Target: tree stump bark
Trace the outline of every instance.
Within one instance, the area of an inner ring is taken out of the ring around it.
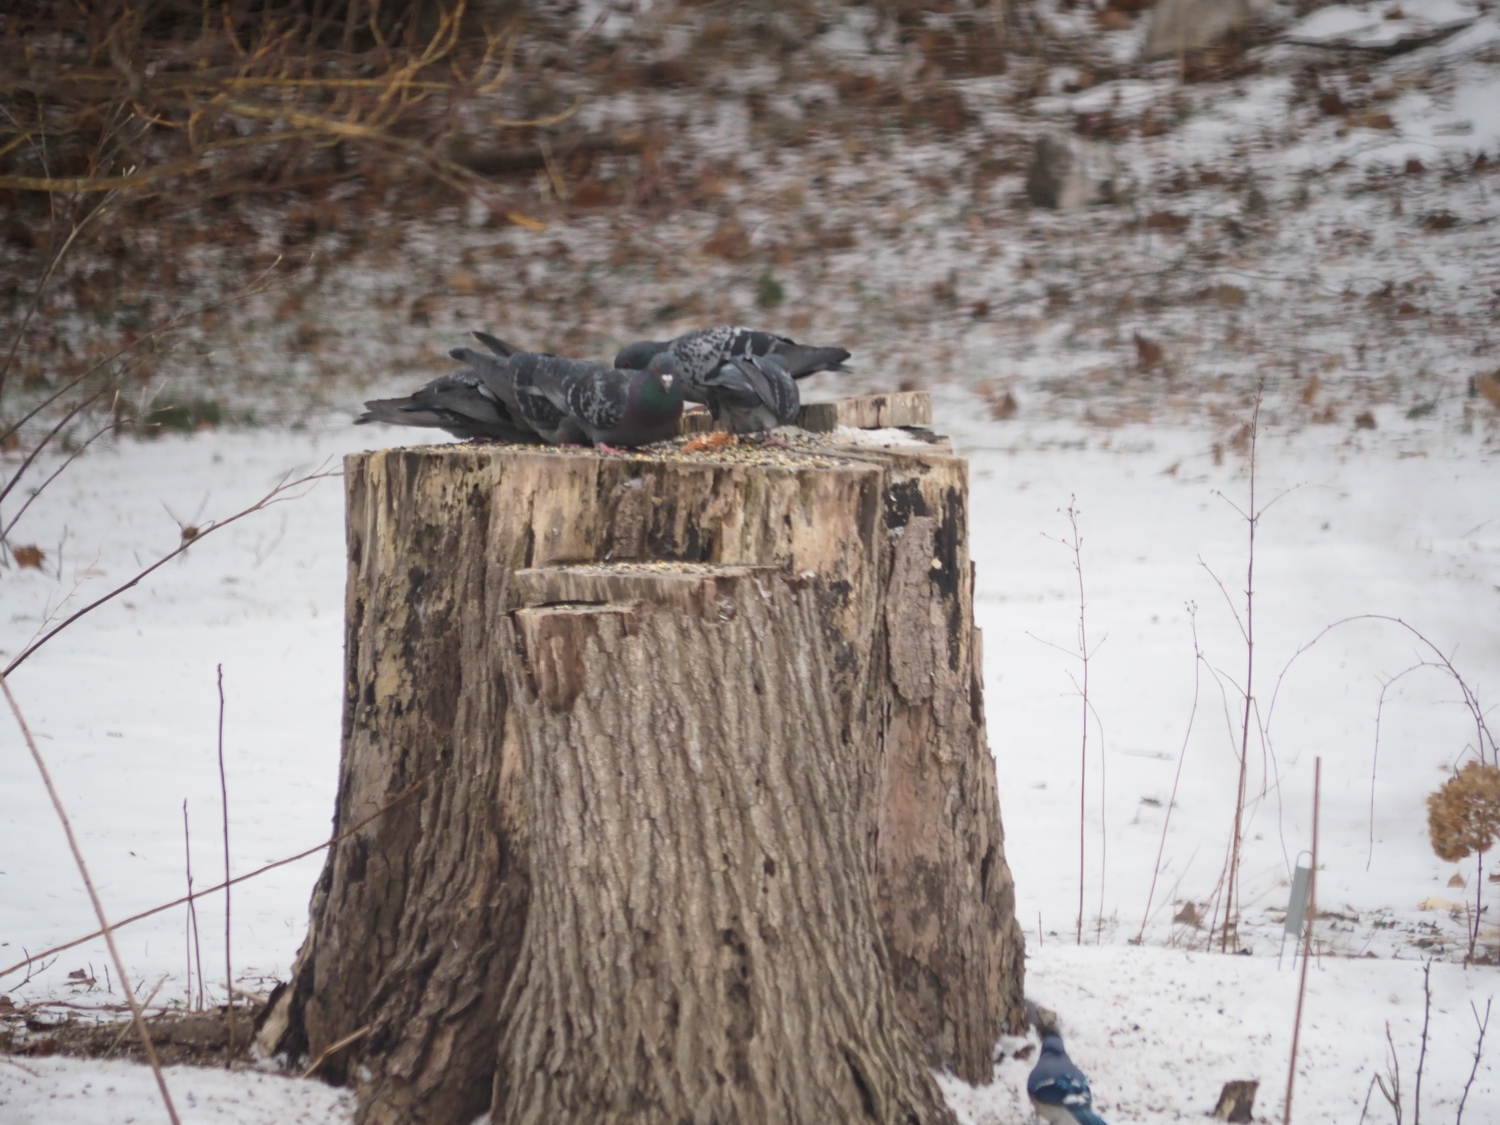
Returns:
[[[351,455],[346,461],[349,556],[344,749],[335,828],[352,825],[419,787],[329,852],[292,982],[270,1004],[259,1040],[265,1050],[315,1058],[355,1035],[324,1061],[325,1075],[358,1087],[361,1121],[467,1125],[488,1109],[495,1121],[944,1120],[923,1062],[986,1083],[997,1036],[1022,1025],[1022,945],[1003,848],[994,764],[987,750],[967,539],[967,464],[940,447],[822,449],[810,454],[612,456],[494,446],[439,446]],[[602,933],[568,928],[605,919]]]
[[[633,604],[550,604],[514,613],[515,648],[506,647],[506,679],[521,728],[533,882],[522,956],[501,1007],[493,1119],[505,1122],[913,1122],[951,1121],[897,1002],[870,890],[868,852],[855,798],[861,761],[842,725],[824,633],[826,596],[811,580],[788,579],[774,571],[711,568],[689,583],[646,577]]]

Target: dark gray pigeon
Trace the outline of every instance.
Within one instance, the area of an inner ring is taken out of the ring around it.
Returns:
[[[800,411],[800,396],[797,385],[780,356],[773,352],[763,356],[734,357],[726,360],[699,382],[707,404],[721,428],[733,434],[763,432],[797,421]]]
[[[355,419],[356,425],[374,422],[442,429],[460,439],[483,438],[508,442],[535,443],[540,439],[530,426],[491,391],[475,371],[462,371],[433,379],[406,398],[366,401],[366,413]]]
[[[705,380],[728,359],[777,355],[792,379],[800,379],[820,371],[845,371],[844,362],[851,354],[843,348],[805,346],[783,336],[761,330],[734,326],[718,326],[691,331],[668,341],[641,341],[627,345],[615,357],[616,368],[641,369],[658,353],[668,352],[678,359],[684,397],[689,401],[708,403]]]
[[[553,444],[585,444],[589,439],[579,423],[542,396],[518,393],[518,384],[533,385],[532,374],[538,365],[579,363],[554,356],[521,351],[495,338],[476,333],[497,355],[488,355],[467,347],[454,347],[449,354],[453,358],[471,366],[485,387],[504,404],[523,428],[528,427],[544,440]],[[506,358],[500,358],[500,347],[507,349]]]
[[[653,358],[642,370],[609,369],[592,363],[553,356],[534,356],[535,362],[524,362],[520,355],[510,361],[516,370],[515,388],[525,415],[536,406],[527,397],[543,399],[579,425],[592,443],[602,448],[640,446],[676,435],[683,402],[682,380],[678,377],[678,361],[668,353]]]

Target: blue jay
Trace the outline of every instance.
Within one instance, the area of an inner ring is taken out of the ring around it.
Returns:
[[[1107,1125],[1092,1109],[1092,1095],[1086,1078],[1067,1055],[1060,1037],[1054,1034],[1043,1038],[1041,1054],[1027,1081],[1027,1091],[1037,1115],[1050,1125]]]

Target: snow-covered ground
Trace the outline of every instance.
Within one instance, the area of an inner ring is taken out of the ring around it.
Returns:
[[[1297,1119],[1353,1119],[1385,1057],[1388,1020],[1409,1090],[1422,1016],[1420,958],[1438,953],[1424,1105],[1457,1102],[1475,1037],[1470,1005],[1498,992],[1495,968],[1456,965],[1464,914],[1418,908],[1430,899],[1472,900],[1474,868],[1440,863],[1427,845],[1423,799],[1472,748],[1474,729],[1451,684],[1432,672],[1404,678],[1386,695],[1371,822],[1371,760],[1379,685],[1423,656],[1413,637],[1390,624],[1343,625],[1291,665],[1269,710],[1280,671],[1327,624],[1359,613],[1401,616],[1446,652],[1483,700],[1499,685],[1500,468],[1493,445],[1430,419],[1395,419],[1353,438],[1323,426],[1261,434],[1256,503],[1267,506],[1256,546],[1256,693],[1272,742],[1252,747],[1244,885],[1246,958],[1204,952],[1205,931],[1171,921],[1187,901],[1210,914],[1229,836],[1237,764],[1232,749],[1245,648],[1214,575],[1238,599],[1246,563],[1245,458],[1196,428],[1090,430],[1071,425],[976,422],[973,399],[956,390],[939,396],[939,422],[971,457],[978,621],[985,631],[987,706],[1020,917],[1028,933],[1028,995],[1056,1012],[1108,1115],[1125,1121],[1166,1122],[1207,1112],[1225,1079],[1259,1077],[1261,1112],[1276,1113],[1285,1076],[1297,975],[1275,958],[1291,860],[1310,843],[1312,759],[1323,757],[1320,904],[1343,917],[1319,923],[1323,952],[1310,974]],[[121,917],[183,893],[182,801],[192,817],[195,878],[205,884],[221,871],[215,670],[224,665],[232,866],[242,872],[315,843],[328,832],[338,751],[343,564],[342,489],[334,479],[216,535],[38,653],[11,681],[58,781],[111,915]],[[5,648],[13,653],[65,593],[88,599],[179,538],[178,524],[234,512],[284,475],[399,435],[334,424],[300,433],[203,434],[99,450],[64,474],[33,523],[38,543],[63,543],[61,575],[24,569],[4,577]],[[38,779],[13,730],[0,740],[0,965],[93,930],[93,917]],[[290,968],[320,857],[311,857],[235,888],[233,953],[238,986],[256,992]],[[0,1065],[4,1120],[94,1121],[84,1083],[150,1092],[150,1076],[114,1065],[30,1058]],[[1091,659],[1085,942],[1075,949],[1080,702],[1072,684],[1078,601],[1065,508],[1077,497]],[[84,1004],[120,1001],[101,942],[67,951],[24,984],[18,972],[0,983],[15,1004],[62,997]],[[122,951],[143,994],[166,977],[157,1002],[181,1003],[186,985],[184,919],[179,909],[121,931]],[[345,1103],[306,1093],[287,1102],[259,1075],[198,1093],[199,1112],[249,1122],[264,1104],[296,1106],[306,1120],[344,1121]],[[975,1122],[1014,1120],[1027,1063],[1008,1059],[983,1091],[948,1083],[951,1101]],[[222,899],[199,906],[209,995],[222,995]],[[1486,1061],[1469,1096],[1468,1120],[1500,1120],[1500,1081]],[[1135,947],[1174,779],[1181,774],[1144,946]],[[1198,605],[1199,700],[1190,735],[1195,666],[1189,602]],[[69,983],[78,968],[97,984]]]
[[[548,229],[497,228],[455,212],[348,245],[324,231],[327,276],[296,305],[271,297],[237,307],[160,367],[167,397],[202,389],[306,428],[210,433],[92,450],[52,486],[17,534],[46,552],[44,569],[0,573],[0,655],[17,653],[51,613],[84,603],[179,541],[180,528],[237,511],[280,480],[367,445],[414,438],[346,425],[358,381],[406,387],[430,376],[467,328],[486,324],[524,343],[607,356],[623,339],[721,319],[771,321],[815,342],[853,342],[861,388],[913,381],[934,391],[940,425],[972,459],[972,530],[990,733],[1027,951],[1027,995],[1055,1011],[1109,1121],[1155,1123],[1203,1116],[1226,1079],[1260,1078],[1259,1115],[1280,1119],[1296,989],[1291,955],[1276,965],[1290,869],[1311,842],[1313,761],[1322,758],[1318,950],[1309,978],[1294,1119],[1355,1121],[1394,1044],[1409,1116],[1423,1014],[1422,959],[1436,958],[1422,1104],[1433,1121],[1452,1121],[1473,1061],[1474,1016],[1500,988],[1497,966],[1460,964],[1476,892],[1500,896],[1486,873],[1436,860],[1427,841],[1424,798],[1475,750],[1475,726],[1451,678],[1419,664],[1442,652],[1486,704],[1500,688],[1500,428],[1481,379],[1495,371],[1500,16],[1488,9],[1452,37],[1396,57],[1333,64],[1320,48],[1280,44],[1254,51],[1258,70],[1223,82],[1180,85],[1174,62],[1090,86],[1079,66],[1016,65],[1005,75],[957,82],[974,121],[954,136],[839,134],[815,99],[777,98],[772,116],[805,114],[806,140],[764,160],[742,100],[675,91],[631,91],[589,104],[590,123],[680,118],[703,151],[680,159],[680,181],[714,188],[629,212],[534,207]],[[198,886],[221,879],[216,667],[223,665],[232,869],[243,873],[327,837],[338,757],[344,564],[341,486],[332,480],[216,534],[40,651],[10,680],[55,774],[111,917],[126,916],[184,893],[183,803],[187,803]],[[0,969],[96,927],[46,796],[8,718],[0,721]],[[159,1120],[150,1073],[122,1064],[0,1056],[0,1122]],[[1108,111],[1126,125],[1114,141],[1133,193],[1122,205],[1060,215],[1016,206],[1035,134]],[[1255,661],[1240,934],[1249,957],[1207,951],[1233,818],[1246,646],[1234,613],[1244,614],[1249,486],[1242,429],[1258,380],[1268,382],[1256,480]],[[322,856],[313,855],[234,889],[233,950],[237,988],[259,993],[288,972]],[[345,1122],[348,1103],[323,1087],[262,1076],[171,1072],[187,1120]],[[101,942],[0,979],[12,1003],[121,1001]],[[170,1005],[186,999],[184,916],[174,910],[119,932],[133,983]],[[1083,947],[1073,945],[1079,907],[1079,598],[1066,509],[1076,499],[1090,658]],[[1453,0],[1329,9],[1303,34],[1380,34],[1450,18]],[[944,1086],[967,1121],[1017,1121],[1028,1061],[1005,1058],[991,1087]],[[222,897],[199,908],[208,995],[222,999]],[[1463,1112],[1469,1122],[1500,1121],[1500,1084],[1488,1046]],[[702,246],[723,222],[748,231],[749,257],[723,260]],[[93,326],[63,288],[49,313],[64,335]],[[774,271],[786,304],[761,312],[756,285]],[[1495,960],[1495,910],[1486,901],[1480,951]],[[1118,59],[1140,39],[1140,26],[1105,36]],[[1392,1119],[1377,1089],[1368,1119]],[[991,421],[1010,392],[1020,413]]]

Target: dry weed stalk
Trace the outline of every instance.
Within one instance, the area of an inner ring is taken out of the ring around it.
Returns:
[[[188,942],[187,1005],[191,1009],[193,1005],[194,955],[195,953],[198,987],[197,1010],[204,1010],[204,986],[202,970],[201,944],[193,888],[190,836],[188,813],[188,801],[184,798],[183,807],[186,874],[188,892],[187,901],[186,937]]]
[[[1088,729],[1091,717],[1097,725],[1100,720],[1090,701],[1088,690],[1090,659],[1100,646],[1088,649],[1086,629],[1086,600],[1081,555],[1082,538],[1078,526],[1079,511],[1076,504],[1076,496],[1070,496],[1069,506],[1064,511],[1070,522],[1071,536],[1067,541],[1043,534],[1071,551],[1079,590],[1078,647],[1075,652],[1047,641],[1042,642],[1080,661],[1082,666],[1082,681],[1073,680],[1081,699],[1080,792],[1078,831],[1078,908],[1075,932],[1075,943],[1081,945],[1086,875],[1086,797]],[[1106,852],[1104,824],[1104,788],[1103,759],[1101,754],[1101,825],[1100,902],[1097,937],[1102,941]]]
[[[217,739],[217,756],[221,786],[225,880],[224,885],[225,905],[226,1009],[227,1041],[226,1069],[231,1068],[236,1046],[236,1037],[234,1021],[234,994],[231,952],[231,861],[227,780],[224,755],[224,700],[222,663],[217,666],[218,716]]]
[[[63,829],[77,867],[90,899],[131,1010],[133,1020],[154,1075],[172,1125],[180,1125],[180,1121],[156,1053],[141,1005],[130,984],[128,974],[114,938],[113,928],[107,920],[102,904],[73,831],[71,823],[45,763],[5,676],[0,673],[0,689],[3,693],[41,777]]]
[[[1254,657],[1254,589],[1255,537],[1261,512],[1256,509],[1258,422],[1264,385],[1258,390],[1248,431],[1249,511],[1239,511],[1247,523],[1248,539],[1244,621],[1236,615],[1246,647],[1246,673],[1243,691],[1244,701],[1235,807],[1225,900],[1225,912],[1221,936],[1221,951],[1226,953],[1231,929],[1237,933],[1238,913],[1238,874],[1243,835],[1243,821],[1248,771],[1248,744],[1252,709],[1254,704],[1253,685]]]
[[[1484,1041],[1491,1012],[1492,998],[1487,998],[1485,1013],[1482,1019],[1479,1015],[1476,1004],[1471,1000],[1471,1007],[1478,1029],[1473,1065],[1462,1094],[1457,1111],[1455,1125],[1462,1125],[1463,1115],[1469,1093],[1476,1075],[1482,1056]]]
[[[1318,865],[1320,804],[1321,790],[1321,758],[1315,760],[1312,851],[1308,907],[1304,919],[1303,955],[1294,1019],[1294,1027],[1290,1055],[1287,1089],[1284,1107],[1283,1125],[1290,1125],[1296,1072],[1296,1063],[1300,1038],[1300,1029],[1305,998],[1308,967],[1312,951],[1313,929],[1316,912],[1316,885]]]
[[[1194,694],[1169,800],[1165,812],[1161,836],[1140,929],[1132,944],[1143,944],[1145,929],[1151,915],[1151,909],[1155,889],[1160,872],[1163,854],[1172,812],[1175,807],[1177,794],[1186,754],[1198,707],[1201,683],[1200,674],[1204,659],[1196,632],[1196,604],[1188,601],[1186,608],[1189,614],[1195,655],[1194,668]]]
[[[236,877],[227,884],[215,885],[193,895],[181,897],[122,919],[110,927],[115,930],[214,893],[257,877],[270,871],[311,856],[353,835],[414,795],[425,785],[427,778],[423,777],[392,800],[349,828],[314,846]],[[27,953],[22,961],[0,969],[0,978],[42,962],[63,952],[105,935],[102,929],[32,955]]]
[[[1424,991],[1424,1015],[1420,1042],[1419,1059],[1415,1077],[1414,1092],[1413,1125],[1420,1125],[1422,1082],[1428,1045],[1431,1003],[1430,971],[1432,964],[1430,958],[1424,965],[1423,981]]]

